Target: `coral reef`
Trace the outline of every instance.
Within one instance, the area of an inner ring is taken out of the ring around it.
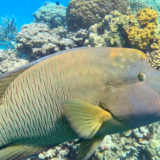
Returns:
[[[160,43],[160,39],[159,30],[160,32],[158,21],[158,12],[150,9],[142,9],[135,15],[124,15],[120,13],[120,12],[116,10],[111,12],[111,14],[105,16],[102,22],[97,23],[91,26],[90,27],[88,31],[88,36],[84,44],[85,46],[100,47],[100,46],[129,47],[136,48],[142,50],[146,52],[147,50],[150,51],[154,50],[159,49]]]
[[[146,54],[147,56],[147,60],[148,62],[152,67],[157,69],[160,70],[160,50],[156,50],[150,53],[147,52]]]
[[[158,32],[158,12],[153,10],[147,9],[142,9],[142,10],[138,12],[135,18],[137,19],[139,23],[139,27],[135,26],[135,24],[131,24],[129,28],[126,31],[128,35],[128,37],[132,47],[137,48],[142,50],[146,48],[149,44],[152,48],[155,46],[151,46],[154,40],[157,36]]]
[[[97,47],[104,46],[110,46],[127,47],[127,41],[125,40],[127,36],[127,35],[125,32],[129,25],[129,16],[121,14],[119,11],[115,10],[116,11],[112,11],[110,15],[106,15],[102,21],[103,22],[100,22],[91,26],[88,31],[88,39],[85,40],[84,45],[87,46]]]
[[[76,31],[80,29],[87,29],[92,25],[101,21],[105,16],[107,14],[114,10],[117,10],[124,14],[127,12],[127,8],[129,7],[129,1],[127,0],[95,0],[91,1],[79,0],[71,0],[68,5],[66,15],[66,19],[68,31]]]
[[[17,42],[17,46],[16,49],[20,52],[26,55],[27,55],[30,60],[38,59],[39,58],[47,55],[53,53],[57,52],[61,50],[67,49],[75,47],[75,45],[73,41],[67,38],[63,38],[62,36],[61,40],[53,33],[52,32],[46,24],[42,24],[32,23],[33,24],[25,25],[24,25],[16,38]]]
[[[46,3],[42,5],[33,15],[35,17],[34,22],[37,23],[43,23],[47,24],[50,28],[50,29],[57,28],[59,26],[65,26],[66,24],[66,7],[62,5],[57,6],[55,3],[48,2],[44,2]]]
[[[15,38],[18,33],[18,30],[16,26],[16,21],[14,17],[14,15],[12,19],[7,16],[4,18],[2,18],[2,23],[0,25],[0,43],[1,45],[5,45],[9,47],[7,48],[15,48],[16,44],[15,42]]]
[[[67,36],[67,31],[63,26],[61,27],[56,28],[52,30],[45,24],[38,23],[31,23],[33,24],[25,25],[21,28],[21,33],[20,31],[17,37],[16,36],[17,45],[16,49],[17,49],[19,53],[26,55],[29,59],[29,60],[33,60],[59,51],[72,48],[77,47],[77,45],[82,46],[85,38],[87,34],[86,30],[80,30],[76,33],[71,33],[68,35]],[[71,39],[70,37],[71,35]]]
[[[5,51],[1,50],[0,51],[0,75],[1,75],[14,69],[23,65],[27,64],[28,62],[28,60],[21,58],[16,57],[16,53],[15,50],[9,49]]]

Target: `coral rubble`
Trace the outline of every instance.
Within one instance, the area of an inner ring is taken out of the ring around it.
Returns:
[[[127,0],[91,0],[87,1],[83,0],[71,0],[68,5],[66,15],[67,27],[69,31],[76,31],[80,29],[87,29],[92,25],[99,22],[104,18],[106,14],[108,14],[113,10],[117,10],[124,14],[127,12],[127,8],[129,7],[129,1]]]
[[[16,21],[14,17],[14,15],[12,19],[7,16],[4,18],[2,18],[2,23],[0,25],[0,43],[1,45],[5,45],[9,47],[7,48],[15,48],[16,44],[15,43],[15,38],[18,33],[18,30],[16,26]]]
[[[66,7],[62,5],[57,6],[55,3],[48,2],[44,2],[46,3],[40,7],[42,8],[37,9],[39,10],[37,11],[32,15],[35,17],[34,22],[37,23],[43,23],[47,24],[50,28],[50,29],[57,28],[59,26],[65,26],[66,24]]]

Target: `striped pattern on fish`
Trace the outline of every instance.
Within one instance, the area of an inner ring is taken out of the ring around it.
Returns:
[[[3,98],[3,105],[1,106],[0,115],[1,119],[0,128],[0,142],[2,147],[10,143],[16,143],[16,142],[24,144],[34,144],[34,146],[43,146],[55,144],[62,142],[71,138],[77,138],[77,136],[74,132],[69,134],[68,133],[71,129],[62,112],[63,112],[60,106],[60,102],[67,99],[78,98],[94,102],[94,97],[96,93],[92,93],[90,86],[92,82],[89,77],[92,77],[96,80],[93,82],[98,84],[96,76],[99,77],[100,73],[96,72],[96,65],[91,60],[88,53],[82,55],[76,56],[72,53],[62,56],[54,56],[54,57],[41,62],[35,66],[28,70],[27,70],[12,82],[8,88]],[[86,90],[82,89],[81,90],[82,86],[86,86]],[[2,135],[6,135],[5,137]],[[61,140],[60,142],[59,137]]]

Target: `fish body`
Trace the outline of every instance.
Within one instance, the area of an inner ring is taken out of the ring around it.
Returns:
[[[30,63],[25,66],[8,73],[0,77],[0,159],[9,160],[19,160],[30,156],[42,151],[47,148],[72,139],[81,138],[85,140],[80,144],[79,159],[87,159],[99,145],[102,141],[105,135],[110,134],[117,133],[151,123],[160,119],[160,112],[159,81],[160,73],[147,64],[145,55],[140,51],[134,49],[114,48],[105,48],[80,48],[62,52],[52,55]]]

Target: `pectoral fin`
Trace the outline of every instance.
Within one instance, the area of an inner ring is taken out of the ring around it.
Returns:
[[[83,140],[80,145],[78,152],[78,160],[87,160],[99,146],[103,140],[104,137],[93,137],[95,138]]]
[[[89,139],[93,137],[97,132],[101,126],[103,122],[108,121],[112,118],[112,115],[108,112],[97,106],[95,106],[86,102],[78,100],[66,100],[61,103],[64,113],[67,119],[74,130],[79,136],[80,137],[87,139]]]

